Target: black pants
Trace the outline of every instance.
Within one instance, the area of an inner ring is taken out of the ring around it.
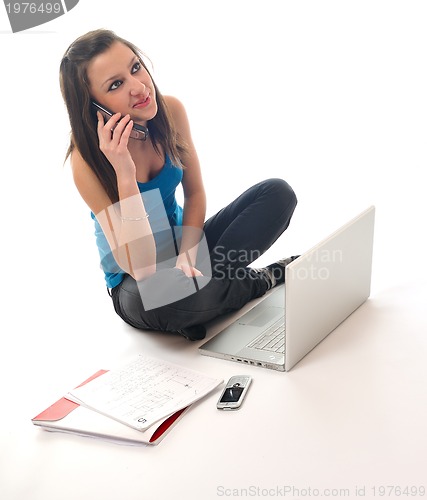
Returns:
[[[239,309],[252,299],[262,296],[267,291],[268,285],[264,277],[247,267],[253,261],[265,252],[287,228],[297,203],[296,197],[291,187],[282,179],[269,179],[252,186],[230,204],[206,221],[204,228],[212,269],[212,277],[203,276],[189,279],[181,270],[175,268],[161,269],[153,275],[137,283],[131,276],[127,275],[122,282],[113,289],[111,294],[116,312],[127,323],[137,328],[174,332],[196,325],[200,325],[221,315]],[[189,289],[189,296],[147,311],[140,294],[162,294],[165,288],[165,282],[179,286],[180,290]]]

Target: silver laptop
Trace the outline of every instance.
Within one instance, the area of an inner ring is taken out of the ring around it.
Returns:
[[[375,207],[371,206],[321,242],[292,262],[285,268],[285,284],[276,287],[251,309],[239,317],[216,336],[199,347],[201,354],[282,371],[288,371],[297,363],[368,298],[370,294],[375,213]]]

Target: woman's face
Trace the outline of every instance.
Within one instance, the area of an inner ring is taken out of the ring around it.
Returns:
[[[137,55],[129,48],[121,42],[115,42],[108,50],[92,59],[88,66],[87,73],[90,84],[89,90],[93,99],[115,113],[119,112],[124,116],[128,113],[135,122],[144,125],[157,114],[156,96],[153,83],[147,71],[141,63]]]

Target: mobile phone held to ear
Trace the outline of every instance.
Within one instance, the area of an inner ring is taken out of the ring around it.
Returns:
[[[217,408],[221,410],[236,410],[240,408],[242,404],[252,379],[251,380],[251,376],[243,375],[231,377],[227,383],[217,403]]]
[[[134,139],[145,141],[148,138],[149,132],[147,127],[134,123],[131,132],[130,137]],[[112,112],[95,101],[91,100],[92,105],[96,111],[100,111],[106,121],[114,114]]]

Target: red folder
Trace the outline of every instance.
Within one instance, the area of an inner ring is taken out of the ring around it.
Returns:
[[[141,445],[158,444],[165,435],[178,420],[188,408],[184,408],[163,419],[144,431],[139,431],[129,427],[99,413],[91,410],[63,397],[38,415],[32,419],[33,424],[41,427],[46,430],[69,433],[98,438],[125,444],[136,445]],[[88,379],[83,382],[79,387],[104,374],[106,370],[100,370]]]

